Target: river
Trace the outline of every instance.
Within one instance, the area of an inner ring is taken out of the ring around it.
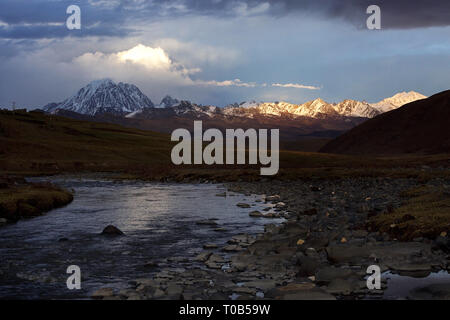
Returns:
[[[128,181],[114,181],[110,179],[62,176],[32,180],[48,180],[61,186],[75,191],[75,199],[70,205],[50,212],[45,215],[0,228],[0,299],[87,299],[93,290],[106,286],[120,289],[135,279],[150,276],[159,269],[152,263],[160,263],[159,267],[198,267],[191,259],[201,251],[204,244],[212,242],[221,246],[234,235],[242,233],[256,234],[263,231],[265,223],[282,223],[283,219],[255,219],[248,216],[250,211],[263,209],[272,205],[263,203],[261,195],[245,195],[227,192],[227,198],[217,195],[226,192],[225,186],[212,184],[169,184]],[[68,290],[66,285],[67,275],[66,270],[69,265],[80,266],[82,277],[82,290]],[[100,235],[104,227],[111,224],[122,230],[126,236],[110,238]],[[218,226],[214,227],[195,224],[199,220],[214,219]],[[251,204],[252,208],[240,208],[235,205],[241,202]],[[227,230],[214,231],[219,227]]]

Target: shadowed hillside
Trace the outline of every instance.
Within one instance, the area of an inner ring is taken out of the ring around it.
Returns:
[[[417,154],[438,154],[450,152],[450,91],[444,91],[429,98],[408,104],[396,110],[378,116],[354,128],[341,136],[330,142],[322,148],[320,152],[331,153],[376,155]]]
[[[37,112],[15,111],[0,111],[0,174],[39,175],[73,172],[116,172],[125,173],[123,177],[165,180],[196,180],[200,179],[222,181],[251,180],[260,179],[260,165],[216,165],[178,166],[172,165],[170,158],[172,143],[169,135],[124,127],[114,124],[75,120]],[[450,163],[446,155],[391,158],[322,154],[320,153],[280,150],[280,173],[272,178],[287,179],[318,177],[373,176],[384,175],[393,176],[417,176],[416,168],[425,165],[434,167],[439,166],[447,167]]]
[[[125,128],[118,125],[81,121],[55,116],[49,116],[37,112],[15,111],[0,111],[0,167],[2,171],[41,172],[113,170],[128,168],[138,164],[146,164],[156,166],[170,161],[170,139],[168,135],[135,129]]]

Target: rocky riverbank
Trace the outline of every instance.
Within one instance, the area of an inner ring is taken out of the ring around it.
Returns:
[[[27,182],[24,178],[10,177],[0,177],[0,226],[5,225],[8,223],[15,222],[23,218],[30,218],[41,215],[46,212],[66,205],[73,201],[73,196],[71,192],[57,187],[49,183],[42,184]]]
[[[388,283],[383,281],[381,290],[368,290],[366,282],[367,266],[378,265],[382,271],[416,277],[425,277],[431,273],[450,269],[449,241],[447,232],[442,230],[438,235],[415,238],[408,242],[402,242],[392,236],[396,233],[379,232],[369,220],[384,215],[397,214],[405,203],[404,192],[423,184],[414,179],[362,178],[348,178],[335,180],[253,183],[235,183],[228,186],[230,191],[253,194],[264,194],[266,202],[272,203],[275,215],[287,217],[286,222],[280,225],[268,224],[263,234],[256,236],[244,234],[233,237],[221,248],[209,247],[192,261],[191,267],[181,264],[179,269],[155,266],[157,272],[152,278],[135,280],[128,289],[117,292],[109,288],[100,289],[93,294],[93,298],[102,299],[287,299],[363,299],[382,298]],[[425,285],[407,292],[396,298],[417,298],[450,299],[450,280],[436,285]],[[450,181],[441,179],[426,181],[426,186],[443,190],[441,196],[448,197]],[[398,222],[392,228],[417,218],[413,211],[405,222]],[[252,212],[254,219],[266,219],[265,214]],[[448,218],[439,222],[443,228],[448,228]],[[450,212],[439,209],[439,216]]]

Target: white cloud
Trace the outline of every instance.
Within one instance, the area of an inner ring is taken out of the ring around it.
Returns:
[[[155,69],[153,68],[161,69],[159,68],[165,69],[170,68],[172,62],[169,57],[162,48],[156,48],[148,47],[140,44],[128,50],[116,53],[120,61],[127,62],[138,63],[143,65],[150,69]]]
[[[193,80],[191,76],[202,71],[200,68],[188,68],[172,60],[162,47],[151,47],[140,44],[128,50],[107,54],[100,52],[90,53],[86,53],[74,59],[73,62],[77,67],[85,73],[92,74],[92,78],[101,78],[108,77],[123,81],[135,78],[143,78],[147,77],[148,81],[158,81],[161,83],[171,83],[172,85],[191,86],[241,87],[252,88],[259,86],[255,83],[244,82],[239,79],[219,81],[213,80],[203,80],[199,79]]]
[[[202,64],[210,64],[219,65],[222,67],[228,67],[233,66],[242,58],[240,52],[232,48],[224,46],[213,46],[203,43],[193,41],[187,42],[182,42],[173,38],[163,38],[153,42],[153,46],[157,46],[162,48],[178,61],[180,61],[183,65],[196,66]]]
[[[91,6],[104,8],[107,9],[113,9],[119,6],[120,4],[120,0],[89,0],[88,2]]]
[[[281,84],[279,83],[275,83],[271,85],[273,86],[272,87],[292,88],[299,89],[316,90],[320,90],[321,88],[319,87],[307,85],[292,83]]]
[[[238,2],[234,7],[233,9],[234,13],[240,16],[246,17],[247,16],[261,15],[262,14],[267,13],[270,8],[270,3],[266,2],[264,2],[253,7],[249,7],[247,3],[243,2]]]
[[[208,81],[195,81],[199,84],[202,85],[206,85],[222,87],[231,87],[235,86],[236,87],[240,87],[253,88],[259,86],[255,83],[251,83],[243,82],[239,79],[234,79],[236,80],[214,81],[216,80]]]

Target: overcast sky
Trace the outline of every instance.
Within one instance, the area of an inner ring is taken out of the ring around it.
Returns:
[[[59,102],[72,95],[92,80],[105,78],[135,84],[156,104],[165,94],[203,104],[223,105],[250,100],[300,103],[320,97],[330,102],[337,102],[347,98],[376,102],[397,92],[415,90],[427,96],[450,88],[450,1],[413,1],[321,0],[120,0],[0,0],[0,107],[9,107],[14,100],[18,107],[37,108],[51,102]],[[381,9],[382,30],[366,29],[367,7],[376,3]],[[78,5],[81,10],[81,30],[69,30],[66,26],[66,8],[71,5]]]

